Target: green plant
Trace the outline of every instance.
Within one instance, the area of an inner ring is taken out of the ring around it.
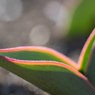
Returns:
[[[95,28],[87,40],[84,46],[80,55],[78,63],[76,63],[64,55],[54,50],[48,48],[42,47],[21,47],[6,49],[0,49],[0,66],[8,70],[32,83],[45,91],[46,91],[52,95],[95,95],[95,75],[94,77],[95,69]]]
[[[95,24],[95,13],[94,8],[95,10],[95,6],[94,3],[95,5],[95,0],[89,1],[91,0],[82,0],[78,7],[76,8],[72,16],[72,19],[69,32],[67,36],[69,36],[69,38],[73,38],[72,39],[77,37],[75,36],[79,37],[84,36],[82,35],[86,36],[92,32],[90,31],[94,28]]]

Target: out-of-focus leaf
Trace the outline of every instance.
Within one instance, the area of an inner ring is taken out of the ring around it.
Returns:
[[[13,59],[12,59],[5,57],[0,56],[0,65],[6,69],[25,79],[30,82],[37,86],[45,91],[46,91],[52,95],[95,95],[94,89],[93,88],[89,81],[88,81],[86,77],[85,77],[80,73],[74,69],[65,64],[56,62],[49,61],[45,62],[47,61],[24,61]]]
[[[33,47],[20,47],[16,48],[4,49],[0,49],[0,54],[1,56],[5,56],[16,59],[25,60],[39,60],[54,61],[61,62],[69,65],[76,69],[77,69],[76,66],[77,64],[73,61],[64,55],[52,49],[44,47],[35,47],[31,46]]]
[[[95,26],[95,0],[82,0],[82,3],[78,6],[73,15],[73,18],[72,18],[70,30],[68,34],[69,37],[73,38],[77,36],[77,37],[80,36],[84,35],[88,35],[90,32]]]
[[[88,63],[88,62],[92,48],[93,45],[95,41],[95,28],[88,38],[83,48],[79,58],[78,64],[79,70],[83,73],[85,73]]]
[[[92,84],[95,86],[95,46],[94,46],[91,56],[89,60],[89,63],[85,74]]]

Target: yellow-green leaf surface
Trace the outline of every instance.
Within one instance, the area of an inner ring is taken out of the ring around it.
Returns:
[[[90,57],[88,66],[86,70],[86,73],[85,74],[90,81],[94,86],[95,88],[95,47],[94,45],[91,55],[91,57]]]
[[[79,68],[78,69],[83,73],[85,73],[88,63],[92,49],[93,45],[95,41],[95,28],[88,38],[83,48],[79,58],[78,65]]]
[[[95,91],[94,91],[95,89],[91,84],[86,77],[85,77],[80,73],[74,69],[67,65],[63,63],[61,63],[50,61],[25,61],[13,59],[1,56],[0,57],[0,66],[1,66],[6,69],[23,78],[37,86],[45,91],[46,91],[52,95],[95,95]]]
[[[5,56],[16,59],[23,60],[37,60],[35,61],[39,60],[52,61],[54,61],[61,62],[69,65],[76,69],[77,69],[76,66],[77,64],[73,61],[64,55],[52,49],[44,47],[37,47],[33,46],[31,47],[20,47],[14,48],[4,49],[0,49],[0,54],[1,56]]]

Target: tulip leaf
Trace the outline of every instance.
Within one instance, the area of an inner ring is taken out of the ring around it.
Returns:
[[[1,66],[17,75],[32,83],[45,91],[46,91],[52,95],[95,95],[95,91],[94,91],[95,89],[93,87],[84,75],[82,75],[82,74],[71,67],[65,64],[56,62],[48,61],[26,61],[13,59],[1,56],[0,57],[0,66]]]
[[[80,72],[85,73],[88,63],[91,51],[92,51],[92,48],[95,41],[95,28],[88,38],[83,48],[79,58],[78,64],[80,68]]]
[[[90,32],[95,26],[95,0],[90,0],[92,1],[88,0],[82,0],[82,1],[75,11],[73,15],[71,24],[69,33],[68,34],[69,37],[73,38],[77,36],[78,37],[79,36],[88,35]]]
[[[0,54],[1,56],[5,56],[16,59],[23,60],[37,60],[35,61],[39,60],[54,61],[61,62],[69,65],[76,69],[77,69],[76,66],[77,64],[73,61],[64,55],[52,49],[44,47],[37,47],[33,46],[35,47],[31,46],[33,47],[20,47],[16,48],[4,49],[0,49]]]
[[[91,56],[92,57],[90,57],[88,66],[86,70],[86,73],[85,74],[91,83],[95,86],[95,45],[92,51]]]

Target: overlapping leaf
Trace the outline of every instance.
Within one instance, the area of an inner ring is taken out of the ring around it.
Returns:
[[[6,49],[1,49],[0,51],[0,55],[5,56],[12,58],[23,60],[37,60],[35,61],[39,60],[54,61],[61,62],[66,64],[72,67],[77,70],[81,71],[82,73],[86,73],[85,72],[88,62],[92,48],[93,44],[95,40],[95,28],[88,38],[83,48],[79,58],[78,64],[73,61],[69,58],[62,54],[52,49],[44,47],[34,47],[36,46],[28,47],[21,47]]]
[[[85,73],[88,63],[90,56],[91,50],[92,52],[92,47],[95,41],[95,28],[88,38],[83,48],[79,58],[78,65],[80,66],[78,66],[80,71],[83,73]]]
[[[94,30],[89,37],[86,42],[81,53],[78,64],[77,64],[73,61],[64,55],[54,50],[48,48],[42,47],[22,47],[6,49],[0,49],[0,66],[4,67],[5,68],[23,78],[37,86],[44,90],[48,92],[52,95],[95,95],[95,88],[92,86],[95,85],[95,83],[92,70],[93,72],[94,70],[94,65],[93,61],[90,61],[90,67],[87,67],[89,63],[90,54],[92,49],[92,47],[95,41],[95,30]],[[86,75],[89,79],[92,82],[90,83],[87,78],[77,71],[76,70],[82,71],[83,75],[87,70],[87,72]],[[90,78],[91,74],[90,76],[91,73],[93,76]],[[92,60],[95,58],[93,57],[92,57]],[[58,62],[53,62],[56,61]],[[80,90],[81,88],[81,92]],[[11,58],[8,58],[9,57]]]
[[[85,75],[87,76],[87,77],[95,87],[95,47],[94,45],[93,50],[91,54],[91,58],[90,56],[88,67],[87,67]]]
[[[80,73],[74,69],[65,64],[61,63],[54,62],[50,61],[24,61],[13,59],[12,59],[5,57],[0,56],[0,65],[10,71],[23,78],[39,87],[45,91],[46,91],[52,95],[95,95],[94,89],[93,87],[87,79],[86,77],[85,77]],[[81,92],[80,90],[81,88]]]
[[[37,47],[34,46],[30,47],[21,47],[6,49],[1,49],[0,51],[0,55],[5,56],[12,58],[23,60],[37,60],[35,61],[39,60],[54,61],[61,62],[69,65],[76,69],[76,63],[69,58],[62,54],[52,49],[44,47]]]

